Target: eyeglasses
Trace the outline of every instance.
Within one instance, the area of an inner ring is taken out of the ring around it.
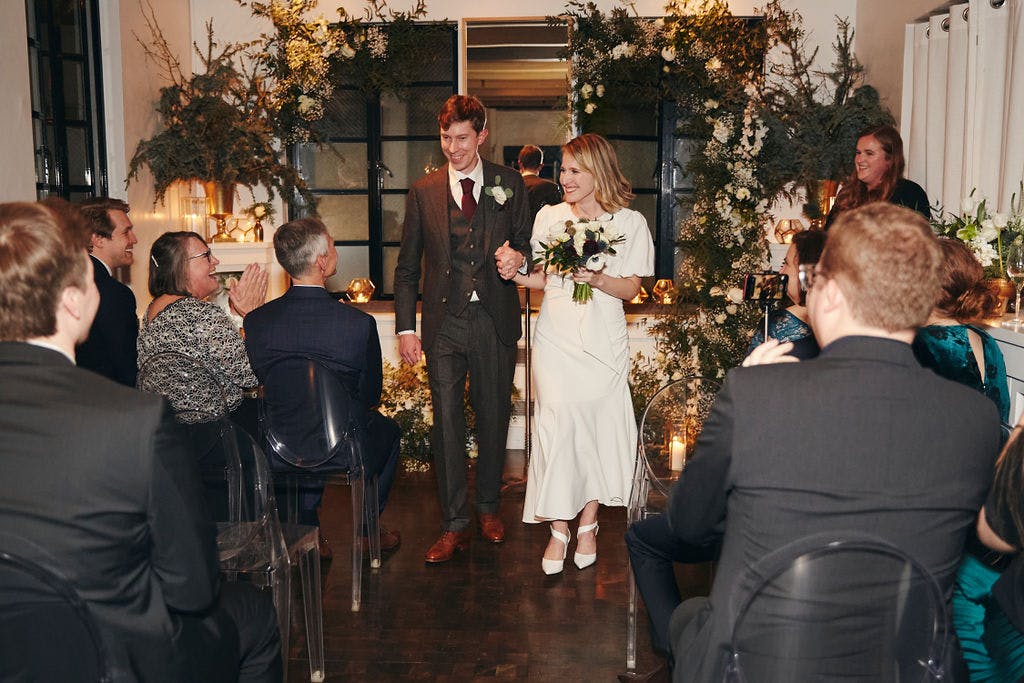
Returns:
[[[207,249],[206,251],[195,255],[190,256],[186,259],[189,261],[200,258],[206,258],[207,262],[211,262],[212,249]]]
[[[811,290],[815,282],[818,273],[816,273],[816,264],[800,264],[798,267],[798,278],[800,291],[805,294]]]

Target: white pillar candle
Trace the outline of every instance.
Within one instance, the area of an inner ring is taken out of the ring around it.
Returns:
[[[673,435],[670,445],[670,470],[675,471],[682,471],[686,457],[686,446],[685,437],[681,438],[677,435]]]

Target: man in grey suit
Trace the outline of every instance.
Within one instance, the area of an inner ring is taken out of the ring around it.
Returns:
[[[731,587],[742,569],[789,542],[817,533],[870,533],[898,546],[927,567],[949,598],[967,534],[985,498],[1000,440],[999,416],[993,402],[977,391],[942,378],[917,363],[910,346],[916,328],[927,320],[939,288],[940,248],[927,223],[918,213],[886,203],[876,203],[843,213],[831,229],[807,295],[808,314],[822,353],[814,360],[736,368],[728,374],[699,438],[695,455],[671,494],[668,516],[670,531],[681,543],[707,544],[723,534],[720,562],[709,598],[685,600],[672,615],[671,635],[676,681],[721,681],[728,638],[728,602]],[[790,345],[768,342],[748,363],[774,359]]]
[[[395,306],[400,355],[405,362],[415,365],[425,352],[434,419],[431,440],[443,519],[441,535],[424,557],[429,564],[449,561],[457,550],[465,550],[470,539],[466,466],[466,430],[463,401],[467,377],[477,430],[476,505],[481,536],[494,544],[504,541],[504,530],[498,512],[518,339],[521,335],[521,315],[517,289],[509,280],[529,263],[530,221],[525,187],[517,171],[482,160],[477,149],[487,139],[486,112],[476,97],[454,95],[445,102],[438,116],[442,152],[450,163],[413,184],[408,194],[401,247],[395,274]],[[416,305],[421,273],[423,277],[422,312],[422,339],[416,335]]]
[[[272,602],[249,585],[218,585],[216,530],[204,507],[196,457],[185,447],[165,401],[74,366],[74,346],[86,338],[100,302],[87,251],[90,228],[67,203],[0,203],[0,400],[0,542],[5,548],[64,576],[87,603],[98,624],[116,681],[253,681],[276,683],[282,679],[280,644]],[[16,661],[8,643],[0,641],[0,663]]]

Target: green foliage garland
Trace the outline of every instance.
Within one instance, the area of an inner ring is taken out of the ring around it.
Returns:
[[[852,34],[846,21],[838,20],[839,36],[833,47],[837,56],[830,72],[812,71],[815,54],[806,58],[800,14],[782,9],[780,0],[771,0],[755,21],[733,17],[725,0],[677,0],[667,4],[665,17],[652,21],[640,18],[629,3],[603,14],[592,2],[571,1],[565,10],[574,27],[569,47],[575,77],[569,103],[581,128],[590,130],[605,109],[615,111],[625,104],[640,107],[666,101],[675,106],[680,122],[680,136],[693,142],[685,171],[693,181],[692,212],[679,226],[676,284],[680,294],[674,314],[660,317],[653,329],[660,342],[659,365],[662,378],[695,375],[720,378],[742,358],[760,313],[754,305],[742,302],[738,284],[743,273],[762,271],[768,261],[765,227],[773,221],[768,208],[781,195],[792,196],[796,187],[818,179],[838,177],[851,159],[857,130],[888,120],[875,92],[862,84],[862,69],[852,53]],[[633,369],[634,392],[653,383],[650,366]],[[785,59],[765,76],[765,56],[777,48]]]

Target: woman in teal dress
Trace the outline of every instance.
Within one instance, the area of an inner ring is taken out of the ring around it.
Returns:
[[[826,234],[821,231],[806,231],[795,234],[780,272],[788,276],[787,295],[794,304],[787,308],[772,313],[769,318],[769,337],[784,342],[793,342],[794,348],[788,354],[803,360],[817,356],[819,349],[811,329],[807,323],[807,309],[805,303],[805,293],[800,289],[799,274],[799,266],[817,264],[825,242]],[[763,326],[759,326],[751,340],[747,350],[747,356],[755,348],[764,342]]]
[[[927,325],[918,330],[913,347],[919,361],[942,376],[974,388],[989,397],[997,407],[1004,423],[1008,420],[1009,400],[1004,359],[995,341],[984,330],[969,323],[996,315],[997,299],[983,282],[983,270],[968,248],[959,240],[941,239],[944,256],[942,275],[942,292]],[[998,580],[1008,561],[981,544],[976,535],[971,534],[957,577],[952,598],[953,622],[972,681],[1017,681],[1024,673],[1024,636],[1015,629],[992,598],[992,586]]]

